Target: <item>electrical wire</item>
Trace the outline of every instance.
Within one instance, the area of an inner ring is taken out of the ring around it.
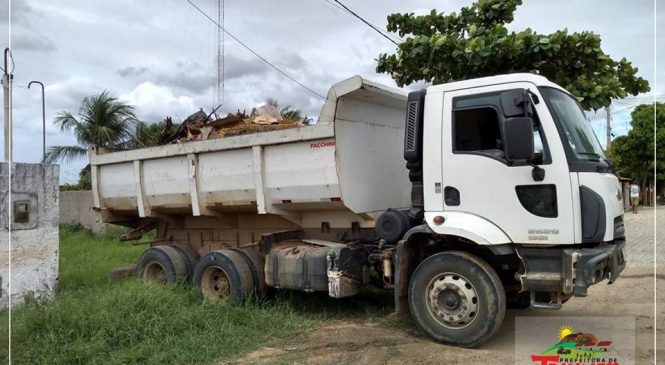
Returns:
[[[272,68],[293,82],[297,84],[306,90],[315,95],[325,100],[324,96],[315,91],[298,81],[294,78],[283,71],[264,57],[259,54],[244,43],[234,35],[228,31],[218,23],[209,16],[194,3],[190,0],[184,0],[187,2],[199,12],[214,24],[218,27],[225,33],[258,58]]]
[[[327,4],[328,4],[332,7],[340,11],[353,16],[354,15],[350,12],[346,10],[339,5],[335,3],[331,0],[322,0]],[[394,40],[401,42],[403,41],[403,39],[392,34],[388,33],[381,33],[382,35],[387,36]],[[374,28],[378,28],[375,24],[371,23],[370,23],[373,27]]]
[[[397,46],[399,46],[399,44],[395,41],[389,37],[376,27],[360,16],[351,10],[346,6],[338,0],[333,0],[334,2],[338,4],[346,10],[346,11],[354,16],[374,30],[382,36]]]
[[[623,111],[628,110],[634,108],[638,106],[638,104],[633,105],[629,106],[619,109],[618,109],[612,112],[610,115],[614,115]]]

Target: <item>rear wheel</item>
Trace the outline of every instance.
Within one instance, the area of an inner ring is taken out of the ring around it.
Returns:
[[[143,253],[137,264],[136,271],[136,275],[145,281],[152,282],[169,283],[173,283],[177,281],[185,280],[187,276],[187,271],[185,259],[181,253],[172,247],[166,246],[156,246],[150,248]]]
[[[410,310],[414,320],[426,334],[440,342],[467,347],[475,347],[487,341],[500,327],[505,316],[506,300],[503,286],[495,271],[483,260],[465,252],[451,251],[436,254],[427,258],[417,267],[410,280],[408,296]]]
[[[198,262],[194,271],[194,275],[193,282],[200,286],[203,295],[205,299],[219,302],[239,302],[251,295],[254,289],[254,280],[250,269],[246,262],[240,254],[231,250],[221,250],[211,252],[203,256]]]
[[[265,299],[268,295],[268,288],[265,283],[264,264],[265,262],[264,255],[258,251],[250,248],[239,249],[238,247],[231,250],[233,250],[241,255],[250,269],[254,283],[254,294],[257,299]]]
[[[198,253],[190,246],[186,244],[182,243],[176,243],[169,246],[176,249],[183,257],[185,261],[187,277],[188,280],[192,280],[194,272],[194,269],[199,258]]]

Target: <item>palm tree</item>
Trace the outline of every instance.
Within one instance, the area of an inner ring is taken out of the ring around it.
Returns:
[[[266,103],[273,106],[278,109],[283,118],[298,121],[308,121],[307,115],[303,117],[302,113],[300,109],[291,109],[290,105],[283,107],[280,106],[278,101],[273,98],[269,98]]]
[[[45,163],[54,163],[60,161],[68,161],[85,156],[89,147],[102,147],[110,149],[122,149],[133,141],[135,129],[139,122],[134,113],[134,107],[119,100],[106,90],[98,94],[83,98],[78,113],[78,118],[66,111],[60,112],[53,123],[59,125],[61,131],[73,133],[77,140],[78,145],[72,146],[50,146],[44,159]]]

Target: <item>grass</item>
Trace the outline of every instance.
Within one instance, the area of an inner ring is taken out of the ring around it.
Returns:
[[[389,313],[392,297],[389,293],[376,290],[363,291],[356,297],[340,300],[328,299],[325,292],[312,295],[297,292],[280,292],[274,301],[263,303],[246,303],[239,305],[222,305],[204,302],[196,288],[185,284],[166,286],[144,283],[135,278],[110,280],[109,269],[135,263],[146,246],[121,244],[113,236],[95,236],[83,230],[70,226],[61,228],[60,253],[60,285],[54,300],[43,302],[28,299],[26,303],[12,311],[12,359],[14,364],[196,364],[217,363],[233,359],[278,338],[289,337],[312,328],[329,319],[363,317]],[[0,311],[0,362],[7,362],[8,312]]]

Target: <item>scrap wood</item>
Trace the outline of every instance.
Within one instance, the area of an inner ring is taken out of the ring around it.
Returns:
[[[241,125],[236,127],[223,129],[219,130],[218,132],[221,137],[243,135],[276,130],[288,129],[303,126],[303,124],[299,122],[294,123],[276,124],[269,125],[253,124],[245,125]]]

